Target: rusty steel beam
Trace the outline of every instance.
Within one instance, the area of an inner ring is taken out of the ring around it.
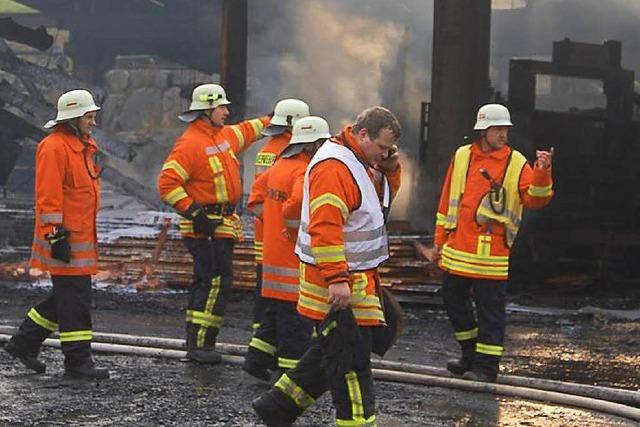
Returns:
[[[225,89],[228,97],[232,103],[230,122],[238,121],[244,117],[246,106],[247,58],[248,26],[248,0],[223,0],[222,8],[221,55],[220,75],[221,83]]]

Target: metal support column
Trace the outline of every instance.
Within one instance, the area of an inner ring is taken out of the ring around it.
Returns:
[[[420,152],[425,156],[421,159],[419,184],[415,190],[419,194],[414,198],[420,205],[411,209],[415,216],[412,221],[415,228],[432,230],[442,182],[455,148],[464,142],[463,137],[471,134],[477,108],[489,99],[489,63],[490,41],[491,0],[434,0],[434,25],[431,100],[429,114],[428,145]]]
[[[244,118],[246,106],[247,47],[248,37],[248,0],[223,0],[222,9],[221,60],[220,73],[221,83],[225,89],[229,98],[232,102],[230,124]]]

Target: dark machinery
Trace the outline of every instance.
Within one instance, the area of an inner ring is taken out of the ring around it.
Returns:
[[[546,274],[566,274],[572,271],[587,271],[592,278],[609,285],[618,282],[636,281],[640,274],[636,261],[640,247],[640,169],[637,164],[640,159],[640,123],[637,119],[638,96],[634,91],[634,72],[621,68],[621,42],[608,41],[601,45],[574,42],[566,39],[554,43],[552,61],[516,59],[510,61],[510,69],[508,101],[515,125],[511,139],[515,146],[530,158],[535,158],[535,150],[555,147],[554,172],[555,197],[551,204],[541,211],[528,214],[519,241],[519,247],[513,259],[512,270],[530,276],[541,265],[545,266]],[[538,260],[532,265],[525,260]]]

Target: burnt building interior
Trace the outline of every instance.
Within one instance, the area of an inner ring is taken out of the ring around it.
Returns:
[[[489,101],[502,102],[510,108],[515,125],[511,143],[531,159],[536,149],[555,148],[554,179],[555,197],[548,209],[527,214],[512,260],[513,281],[526,284],[557,283],[570,289],[596,285],[600,288],[639,284],[640,228],[640,170],[637,166],[640,156],[640,95],[634,90],[635,72],[622,67],[622,39],[592,43],[565,39],[548,46],[551,60],[513,58],[509,65],[508,94],[493,89],[490,79],[490,40],[492,15],[499,1],[434,0],[430,102],[424,102],[420,132],[418,168],[411,192],[420,203],[407,217],[404,236],[393,236],[397,260],[386,269],[387,282],[399,290],[430,295],[437,289],[437,270],[413,251],[412,241],[428,242],[441,185],[452,152],[470,131],[477,107]],[[26,225],[33,200],[33,160],[36,144],[44,135],[41,125],[55,115],[55,99],[64,91],[79,87],[89,89],[100,103],[110,98],[115,79],[107,81],[114,63],[126,70],[130,64],[151,70],[160,66],[184,106],[193,87],[216,74],[234,101],[236,120],[244,115],[247,95],[247,36],[250,31],[247,0],[147,1],[23,0],[20,14],[5,13],[0,19],[0,102],[0,142],[3,154],[0,160],[0,182],[5,230],[2,243],[27,249],[10,253],[26,256],[31,236]],[[166,211],[150,184],[122,171],[145,156],[138,145],[126,140],[127,132],[111,132],[103,127],[94,133],[102,148],[103,178],[118,192],[135,199],[144,210]],[[158,233],[177,237],[164,227],[161,213],[152,225],[158,231],[151,240],[130,236],[104,245],[103,266],[131,264],[128,278],[140,274],[140,261],[153,251],[159,277],[176,284],[188,281],[179,270],[189,262],[178,246],[158,247]],[[245,287],[251,287],[249,244],[239,254],[237,273]],[[103,220],[103,229],[137,223],[135,217],[127,221]],[[17,54],[8,44],[13,41],[33,48],[27,53]],[[510,7],[527,7],[527,2],[508,2]],[[69,33],[61,51],[58,36]],[[67,67],[66,57],[74,60],[71,73]],[[25,56],[46,58],[29,62]],[[154,97],[156,92],[141,92],[143,96]]]

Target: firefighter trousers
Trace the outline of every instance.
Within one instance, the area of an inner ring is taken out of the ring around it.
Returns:
[[[297,416],[309,407],[329,389],[336,411],[336,425],[341,426],[363,426],[372,427],[376,426],[374,387],[370,361],[372,338],[372,327],[359,327],[362,339],[358,349],[361,353],[354,357],[354,363],[351,371],[340,377],[329,377],[323,367],[323,349],[318,339],[314,340],[299,362],[296,367],[286,372],[277,380],[271,393],[279,400],[284,400],[282,407],[289,408],[292,416]]]
[[[503,353],[503,347],[506,323],[506,281],[469,278],[444,272],[442,294],[446,311],[454,329],[456,338],[463,350],[463,358],[473,361],[473,369],[494,376],[498,373],[500,360]],[[475,349],[475,355],[465,354]],[[471,300],[472,296],[475,303],[475,313]]]
[[[37,354],[43,341],[53,332],[59,330],[62,350],[65,357],[65,367],[75,367],[91,362],[91,352],[92,326],[90,309],[92,301],[91,277],[87,275],[77,276],[63,276],[53,275],[51,278],[53,285],[51,293],[47,298],[29,310],[17,333],[11,339],[18,347],[32,354]]]
[[[269,298],[264,298],[265,304],[264,316],[260,325],[251,340],[246,357],[247,363],[251,364],[263,369],[273,369],[278,368],[283,371],[294,368],[310,345],[313,328],[313,322],[309,319],[300,315],[297,311],[297,303]]]
[[[266,309],[267,303],[266,299],[262,297],[261,293],[262,285],[262,263],[256,263],[256,284],[254,292],[253,320],[252,326],[255,336],[255,333],[259,327],[264,315]]]
[[[214,349],[216,338],[223,320],[226,304],[230,294],[232,285],[232,264],[234,240],[225,238],[207,239],[184,238],[184,242],[193,259],[193,277],[188,296],[186,319],[187,349]]]

